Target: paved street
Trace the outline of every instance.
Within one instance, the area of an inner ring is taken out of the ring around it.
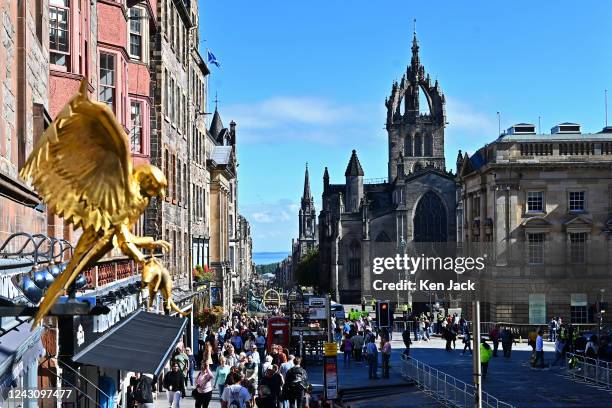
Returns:
[[[484,381],[483,390],[501,400],[522,408],[561,407],[612,407],[612,392],[588,385],[575,382],[565,377],[564,371],[558,368],[539,370],[530,368],[528,362],[531,354],[530,347],[525,344],[521,344],[514,347],[511,359],[503,359],[500,346],[500,357],[492,358],[489,367],[488,378]],[[470,354],[462,355],[459,347],[463,348],[461,341],[457,341],[457,350],[448,353],[444,349],[444,341],[437,338],[429,342],[413,343],[411,356],[467,383],[471,383],[471,358]],[[545,343],[545,359],[549,364],[554,355],[552,343]]]
[[[514,347],[511,360],[501,357],[493,358],[489,366],[489,373],[482,389],[502,401],[523,408],[535,408],[548,407],[552,408],[577,407],[602,408],[611,406],[612,392],[586,384],[578,383],[567,378],[563,370],[557,368],[538,370],[529,367],[530,348],[525,344],[519,344]],[[341,352],[338,357],[339,388],[347,395],[347,406],[354,408],[376,407],[381,408],[420,407],[435,407],[440,405],[402,378],[400,367],[400,355],[403,349],[399,333],[394,333],[393,350],[390,379],[368,380],[366,363],[357,363],[353,361],[349,368],[343,365]],[[471,356],[460,354],[464,343],[457,341],[457,350],[447,353],[444,349],[444,341],[435,338],[429,342],[414,342],[411,353],[413,357],[434,367],[467,383],[471,383]],[[321,364],[307,367],[310,380],[314,387],[315,393],[321,393],[323,385],[323,372]],[[553,343],[545,343],[545,359],[549,363],[553,356]],[[168,407],[164,392],[158,395],[157,407]],[[218,395],[215,389],[210,407],[215,408],[220,407]],[[194,407],[194,401],[189,397],[180,405],[184,407]]]

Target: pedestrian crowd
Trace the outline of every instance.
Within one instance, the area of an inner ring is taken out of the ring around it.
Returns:
[[[128,407],[153,407],[153,394],[156,389],[165,390],[169,408],[180,408],[181,400],[190,396],[194,399],[196,408],[207,408],[212,400],[213,390],[218,390],[222,408],[313,408],[317,406],[311,396],[312,390],[306,370],[302,366],[302,358],[291,355],[288,350],[279,345],[267,344],[266,337],[266,319],[248,316],[244,307],[237,306],[231,316],[222,321],[216,330],[207,329],[203,331],[198,342],[196,353],[179,345],[170,359],[170,370],[159,379],[153,376],[135,375],[130,384]]]

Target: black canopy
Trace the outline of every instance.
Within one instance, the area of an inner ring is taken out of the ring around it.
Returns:
[[[91,365],[152,374],[159,374],[179,340],[186,325],[188,319],[151,313],[140,310],[124,321],[112,328],[101,337],[85,348],[73,357],[74,362]]]

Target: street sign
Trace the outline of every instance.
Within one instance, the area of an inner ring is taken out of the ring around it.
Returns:
[[[328,342],[324,343],[324,355],[327,357],[336,357],[337,355],[337,344],[334,342]]]
[[[337,360],[336,356],[330,357],[326,355],[324,358],[324,395],[326,400],[333,400],[337,399],[338,395],[338,387],[337,364]]]

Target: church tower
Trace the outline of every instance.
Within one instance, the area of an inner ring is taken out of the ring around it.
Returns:
[[[388,134],[388,175],[390,184],[398,177],[415,172],[427,167],[434,167],[440,170],[445,170],[444,149],[444,130],[446,122],[445,111],[445,98],[437,80],[432,84],[430,76],[420,62],[418,42],[415,29],[413,36],[411,62],[402,78],[400,83],[394,80],[390,97],[386,98],[387,116],[386,127]],[[398,160],[403,160],[403,166],[398,165]],[[398,169],[403,169],[404,174],[398,174]]]
[[[314,200],[311,192],[309,178],[308,166],[306,163],[304,186],[303,195],[301,199],[301,206],[299,212],[299,235],[298,239],[299,251],[300,257],[306,254],[308,250],[313,249],[317,244],[317,238],[316,211],[314,204]]]

